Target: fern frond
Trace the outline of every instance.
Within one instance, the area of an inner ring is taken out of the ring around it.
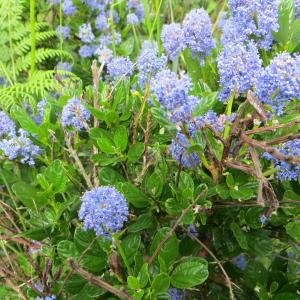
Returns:
[[[31,45],[31,41],[30,37],[23,39],[18,43],[16,45],[16,54],[20,56],[27,53],[30,49]],[[43,32],[37,33],[36,37],[36,41],[37,43],[41,42],[57,37],[57,32],[55,31],[47,31]]]
[[[66,51],[62,50],[54,49],[47,49],[41,48],[36,50],[36,59],[37,63],[41,63],[49,59],[56,59],[60,58],[62,59],[71,60],[72,62],[73,58],[72,55]],[[30,66],[30,58],[31,60],[30,54],[29,54],[16,60],[16,72],[19,73],[22,71],[28,70]]]

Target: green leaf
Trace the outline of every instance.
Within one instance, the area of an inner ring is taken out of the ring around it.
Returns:
[[[136,277],[132,276],[128,276],[127,279],[128,286],[132,289],[136,290],[140,288],[138,279]]]
[[[116,152],[113,142],[110,138],[105,135],[102,135],[97,141],[97,143],[99,147],[104,153],[111,154],[115,154]]]
[[[149,276],[148,265],[147,263],[144,263],[140,270],[137,279],[138,277],[139,283],[140,288],[144,288],[146,287],[149,280]]]
[[[40,192],[29,184],[21,181],[12,185],[12,189],[13,191],[21,202],[27,207],[33,210],[34,210],[38,209],[47,204],[47,198]]]
[[[176,259],[178,257],[179,251],[179,242],[174,232],[171,237],[166,241],[160,250],[158,256],[162,259],[163,259],[166,265],[166,266],[170,266]],[[150,248],[150,254],[152,255],[153,253],[157,248],[160,242],[163,240],[170,230],[170,228],[166,227],[159,229],[155,235]]]
[[[48,180],[53,186],[53,190],[58,193],[61,192],[63,192],[65,190],[66,182],[67,178],[66,177],[60,160],[55,160],[47,169],[46,168],[45,175]]]
[[[300,222],[294,221],[295,222],[291,222],[287,224],[285,228],[286,228],[286,232],[294,239],[298,242],[300,242]]]
[[[185,172],[181,172],[179,181],[178,188],[180,191],[182,196],[186,199],[191,199],[193,198],[194,190],[194,183],[192,178],[189,174]]]
[[[127,183],[120,183],[118,186],[120,191],[124,196],[126,200],[136,207],[139,208],[147,207],[148,206],[150,202],[148,198],[144,193],[131,183],[129,182],[125,182]]]
[[[242,249],[248,249],[248,246],[246,237],[244,232],[240,227],[240,226],[235,223],[231,223],[230,227],[232,231],[234,236]]]
[[[63,259],[71,258],[75,259],[79,257],[79,254],[73,242],[72,241],[64,240],[60,242],[59,242],[57,246],[57,251],[59,256]]]
[[[155,223],[155,221],[154,217],[149,214],[143,214],[138,217],[138,218],[134,223],[128,226],[127,230],[130,232],[137,232],[141,231],[145,229],[151,228]]]
[[[39,132],[39,128],[38,126],[27,113],[25,110],[24,110],[19,106],[14,106],[11,111],[13,118],[17,120],[20,123],[21,127],[30,133],[34,134],[38,134]]]
[[[125,180],[120,174],[120,173],[116,171],[112,168],[108,167],[103,167],[105,168],[101,168],[99,172],[99,178],[102,185],[115,185],[120,182],[124,182]]]
[[[129,262],[131,262],[134,260],[134,256],[137,252],[140,246],[141,240],[141,238],[139,234],[135,233],[132,233],[128,235],[122,241],[122,246],[124,250],[126,256]]]
[[[114,137],[114,142],[117,147],[122,151],[124,151],[126,149],[128,141],[127,131],[126,127],[122,126],[118,126],[115,132]]]
[[[248,264],[244,273],[245,284],[251,288],[253,288],[259,284],[262,286],[266,287],[268,283],[268,273],[264,266],[259,262],[257,261],[252,261],[251,264]]]
[[[155,170],[146,180],[146,186],[148,191],[155,197],[159,197],[161,194],[163,190],[163,177],[160,171],[159,170]]]
[[[142,155],[144,151],[144,143],[138,142],[134,144],[129,148],[128,155],[128,161],[130,162],[134,162],[138,160]]]
[[[174,270],[171,275],[171,283],[174,287],[182,289],[185,288],[191,288],[204,282],[208,277],[208,264],[206,260],[202,258],[196,257],[194,258],[189,258],[179,263]]]
[[[156,292],[154,293],[159,293],[166,292],[170,285],[170,279],[169,275],[165,273],[161,273],[156,276],[155,277],[152,283],[151,288]]]

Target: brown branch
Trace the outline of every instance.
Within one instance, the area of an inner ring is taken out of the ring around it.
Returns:
[[[198,195],[195,201],[182,211],[182,213],[173,226],[167,234],[160,242],[155,250],[151,256],[148,260],[148,264],[151,265],[161,249],[162,249],[163,245],[169,240],[175,231],[178,226],[179,226],[183,219],[193,206],[194,206],[198,199],[199,199],[206,193],[207,189],[205,189]]]
[[[283,128],[288,128],[298,124],[300,124],[300,119],[297,119],[297,120],[283,124],[271,126],[266,126],[251,130],[248,130],[244,132],[246,135],[250,135],[263,133],[268,132],[274,132],[278,129]]]
[[[267,118],[260,104],[261,103],[258,103],[254,96],[252,91],[250,89],[247,94],[247,102],[250,103],[263,122],[266,122],[267,120]]]
[[[235,298],[233,291],[232,283],[229,276],[228,275],[221,262],[220,261],[209,248],[194,235],[184,228],[184,229],[187,233],[189,237],[195,241],[203,248],[207,251],[207,252],[214,260],[217,264],[221,270],[224,276],[229,290],[230,298],[232,300],[236,299]]]
[[[249,145],[253,147],[259,148],[264,151],[270,154],[276,158],[280,160],[285,161],[293,165],[300,164],[300,158],[299,156],[287,155],[283,155],[281,152],[274,148],[269,146],[267,146],[265,142],[261,142],[253,139],[242,133],[241,136],[241,140],[242,140]]]
[[[290,134],[283,136],[270,140],[265,141],[265,144],[268,145],[274,145],[284,143],[288,141],[291,141],[296,139],[300,139],[300,133],[295,133],[297,134]]]
[[[247,165],[235,160],[228,160],[224,162],[227,167],[239,170],[244,172],[245,173],[249,174],[253,176],[256,176],[256,173],[254,169]]]
[[[122,299],[129,300],[133,300],[135,299],[128,295],[125,291],[117,289],[108,283],[90,273],[86,271],[77,264],[72,259],[68,259],[68,263],[72,270],[77,273],[92,284],[101,288],[109,292]]]

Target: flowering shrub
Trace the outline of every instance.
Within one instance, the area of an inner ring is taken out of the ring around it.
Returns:
[[[8,6],[0,5],[0,13],[4,20],[2,27],[0,77],[0,299],[172,299],[260,299],[299,299],[300,261],[300,133],[300,117],[299,1],[287,0],[220,1],[74,0],[31,1],[29,6],[23,1],[8,0]],[[51,42],[53,49],[44,48]],[[49,31],[37,31],[47,27]]]

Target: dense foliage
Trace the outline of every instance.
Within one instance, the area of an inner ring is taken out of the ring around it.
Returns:
[[[7,0],[0,3],[0,198],[0,299],[15,299],[228,299],[291,300],[300,299],[300,117],[300,0],[222,0],[152,0]]]

